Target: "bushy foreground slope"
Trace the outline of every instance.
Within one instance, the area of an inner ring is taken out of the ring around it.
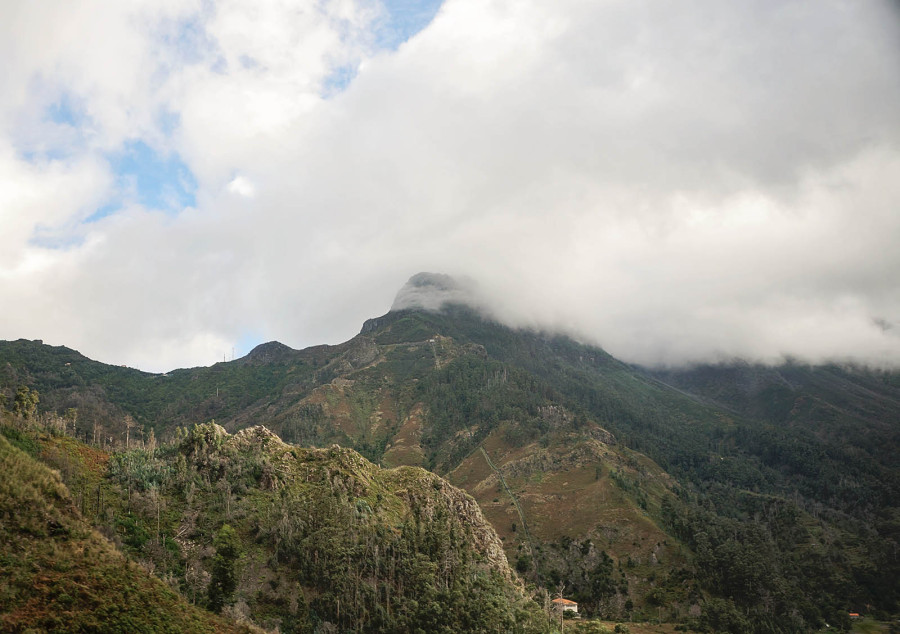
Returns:
[[[152,450],[134,450],[107,455],[64,436],[13,434],[23,442],[35,444],[37,454],[61,468],[78,494],[74,501],[121,545],[122,549],[196,604],[240,620],[283,632],[540,632],[548,630],[547,618],[525,592],[508,565],[499,540],[472,498],[431,473],[411,467],[383,471],[350,449],[304,449],[287,444],[261,426],[230,435],[213,423],[182,433],[178,444]],[[142,573],[106,545],[117,574],[91,592],[81,591],[82,576],[68,583],[64,574],[43,589],[44,573],[21,579],[8,591],[23,604],[7,618],[23,620],[29,606],[37,606],[53,619],[66,606],[110,631],[127,629],[133,605],[149,623],[169,617],[173,630],[190,631],[194,624],[178,625],[179,611],[201,615],[158,581],[151,582],[170,600],[160,600],[126,575]],[[58,477],[4,440],[4,453],[17,462],[11,506],[34,498],[38,510],[16,530],[33,535],[34,548],[48,550],[46,566],[55,566],[61,551],[78,574],[101,578],[109,575],[101,546],[86,547],[64,532],[65,539],[55,537],[57,523],[69,531],[66,521],[46,520],[47,501],[64,495],[82,537],[105,543],[85,526]],[[41,473],[47,482],[27,497],[22,491],[31,476],[23,468]],[[17,570],[29,568],[31,559],[9,554]],[[3,547],[13,550],[16,539],[4,534]]]
[[[81,517],[68,490],[57,473],[11,444],[4,435],[0,435],[0,591],[0,631],[101,632],[237,632],[246,630],[189,604],[178,594],[135,564],[130,562]]]

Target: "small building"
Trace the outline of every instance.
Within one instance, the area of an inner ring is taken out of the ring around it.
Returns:
[[[552,604],[558,609],[560,609],[565,612],[566,611],[571,611],[578,614],[578,604],[575,602],[567,599],[561,598],[557,598],[552,600]]]
[[[849,618],[853,620],[860,619],[861,617],[859,613],[851,612],[849,614]]]

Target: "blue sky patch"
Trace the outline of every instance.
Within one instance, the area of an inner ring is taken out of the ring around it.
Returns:
[[[168,138],[170,138],[181,124],[181,119],[180,114],[165,109],[160,111],[157,117],[157,121],[160,131]]]
[[[325,97],[330,97],[343,91],[352,81],[356,76],[358,71],[357,66],[354,64],[342,66],[332,71],[330,75],[325,80],[323,84],[323,93]]]
[[[376,34],[378,47],[384,49],[395,50],[402,44],[426,27],[434,18],[442,4],[442,0],[382,0],[389,16],[387,20],[381,25]]]
[[[114,213],[126,202],[135,202],[147,208],[176,213],[186,207],[196,205],[197,182],[190,170],[177,154],[162,155],[142,141],[131,141],[126,143],[121,151],[109,154],[107,158],[115,175],[117,195],[105,205],[97,210],[87,221],[94,221]]]
[[[77,102],[77,100],[68,93],[63,93],[58,100],[50,105],[45,112],[46,119],[55,123],[75,127],[80,126],[85,117],[83,110],[83,106]]]
[[[35,125],[25,125],[12,131],[12,139],[20,157],[30,163],[40,163],[52,161],[63,161],[86,147],[86,136],[91,129],[89,118],[85,112],[84,104],[80,99],[68,92],[62,92],[57,99],[48,105],[44,106]]]
[[[215,48],[215,41],[209,37],[202,19],[199,15],[183,21],[171,24],[172,28],[163,32],[161,44],[166,47],[176,50],[183,64],[193,64],[202,63],[211,50]]]
[[[444,0],[382,0],[387,14],[375,27],[375,45],[377,49],[394,51],[430,24]],[[356,78],[358,67],[354,64],[337,68],[324,80],[323,91],[325,97],[330,97],[343,91]]]

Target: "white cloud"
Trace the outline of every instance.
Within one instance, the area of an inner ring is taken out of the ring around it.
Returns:
[[[2,230],[3,247],[0,251],[0,274],[11,275],[26,256],[47,260],[30,245],[32,240],[51,242],[71,240],[72,225],[90,215],[101,202],[103,193],[111,185],[103,165],[89,157],[73,161],[51,161],[29,162],[17,157],[12,148],[0,146],[0,226]],[[59,229],[68,226],[68,231]]]
[[[236,176],[227,186],[228,191],[246,198],[252,198],[255,193],[255,187],[250,180],[242,176]]]
[[[470,275],[492,299],[495,312],[513,324],[562,328],[632,361],[676,362],[741,355],[773,361],[785,353],[815,359],[852,357],[879,363],[900,363],[900,338],[877,325],[900,322],[900,215],[900,54],[900,20],[888,2],[684,3],[447,0],[432,24],[394,52],[374,50],[370,28],[384,12],[367,2],[106,3],[95,0],[85,11],[79,3],[23,3],[0,16],[3,91],[0,95],[0,175],[15,186],[0,189],[0,218],[9,228],[0,261],[0,292],[18,309],[0,314],[0,338],[27,336],[76,347],[102,360],[156,369],[213,362],[248,330],[296,346],[347,339],[366,318],[385,312],[407,276],[422,270]],[[78,224],[112,187],[102,153],[132,137],[180,154],[198,180],[197,206],[174,216],[135,207],[88,225]],[[79,126],[51,126],[41,114],[65,92],[84,110]],[[52,143],[69,149],[65,160],[27,161],[22,149]],[[359,74],[345,91],[330,97],[329,78],[336,69],[361,64]],[[68,249],[48,250],[35,241],[37,226],[52,227],[54,239],[76,238]],[[179,121],[169,132],[159,124],[162,112]]]

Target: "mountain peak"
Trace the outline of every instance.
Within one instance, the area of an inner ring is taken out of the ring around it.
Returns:
[[[280,360],[288,356],[295,351],[291,348],[277,341],[271,341],[266,343],[260,344],[253,348],[245,358],[245,363],[262,364]]]
[[[476,292],[476,286],[473,280],[466,278],[458,279],[445,274],[425,272],[421,272],[412,276],[398,292],[391,307],[391,312],[407,309],[419,309],[434,312],[440,311],[446,304],[463,304],[473,307],[477,307]]]

